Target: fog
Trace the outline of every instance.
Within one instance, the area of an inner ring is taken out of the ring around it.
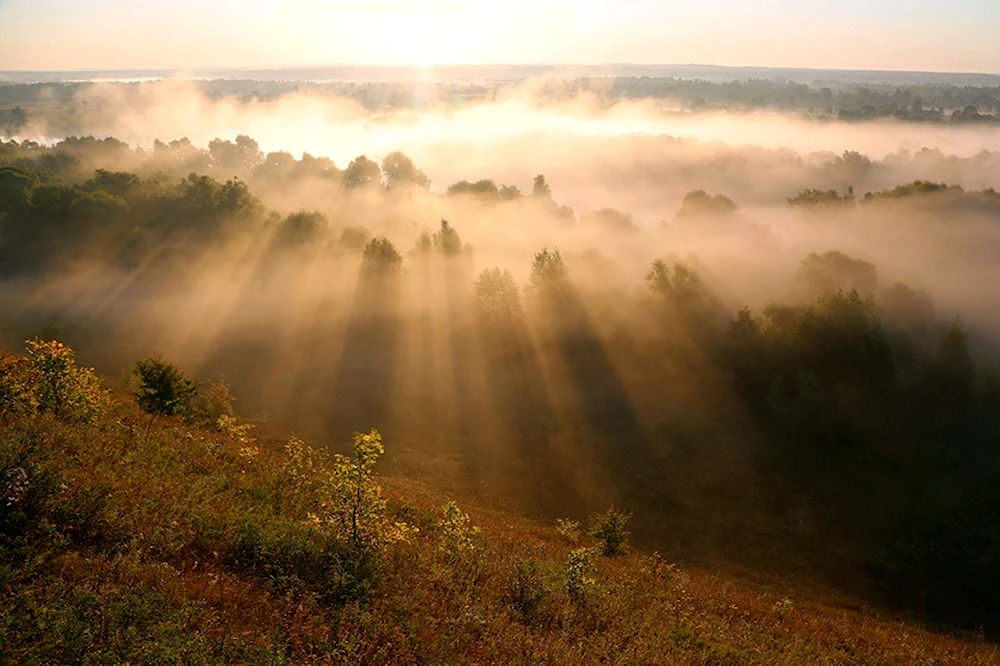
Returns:
[[[1000,208],[995,193],[970,194],[1000,184],[1000,128],[818,121],[784,113],[685,112],[668,102],[610,102],[593,95],[543,102],[531,81],[484,101],[372,113],[348,99],[301,92],[266,100],[212,99],[185,80],[130,85],[94,84],[34,122],[17,138],[54,145],[67,134],[118,138],[129,149],[55,148],[77,156],[64,178],[82,185],[99,169],[134,172],[150,181],[113,191],[125,207],[84,219],[70,241],[23,246],[42,257],[30,270],[9,269],[0,288],[4,345],[17,346],[27,336],[49,330],[67,339],[86,360],[113,377],[140,357],[159,352],[198,378],[224,377],[233,387],[238,409],[337,448],[353,430],[377,426],[396,444],[388,459],[400,469],[534,513],[575,512],[613,500],[653,506],[643,530],[671,533],[702,553],[720,553],[733,523],[758,521],[761,532],[779,528],[792,514],[769,510],[773,498],[752,462],[756,431],[712,348],[739,308],[806,303],[816,296],[798,272],[807,254],[837,251],[874,265],[879,279],[867,295],[882,306],[886,288],[900,281],[933,300],[929,338],[961,314],[979,357],[992,359],[1000,330]],[[698,274],[698,315],[663,312],[646,279],[656,259],[682,263]],[[362,154],[375,162],[402,150],[431,183],[348,185],[353,162]],[[786,201],[808,189],[878,193],[917,180],[942,182],[965,189],[793,207]],[[512,272],[516,317],[502,308],[503,326],[480,311],[507,292],[477,288],[477,277],[494,266]],[[559,249],[569,280],[556,306],[538,295],[539,251]],[[400,253],[401,265],[374,274],[365,242],[384,235]],[[447,192],[452,183],[485,180],[518,187],[522,196]],[[697,514],[716,513],[720,525],[694,528],[685,509],[662,514],[663,506],[698,506]],[[249,191],[185,180],[193,172],[247,183]],[[698,472],[664,486],[667,470],[681,459]],[[210,143],[242,135],[257,142],[250,148]],[[16,149],[43,162],[48,149],[24,143]],[[696,190],[727,197],[728,205],[688,197]],[[7,245],[7,261],[30,251]],[[792,502],[796,521],[812,510]],[[550,189],[532,190],[540,173]],[[193,145],[161,145],[184,137]]]
[[[586,94],[555,102],[540,95],[547,79],[539,79],[495,90],[487,101],[441,101],[429,91],[425,100],[417,88],[412,109],[371,113],[354,101],[321,93],[299,92],[266,99],[211,98],[191,81],[177,80],[135,84],[98,83],[80,88],[73,102],[54,118],[41,118],[20,137],[52,142],[67,134],[113,136],[135,146],[151,147],[154,141],[186,137],[202,148],[217,137],[252,136],[265,153],[277,151],[327,156],[342,166],[360,154],[376,158],[398,149],[412,157],[440,188],[458,180],[484,177],[525,186],[536,173],[546,173],[567,204],[581,209],[625,205],[616,196],[633,202],[656,195],[638,190],[665,187],[674,200],[664,204],[672,208],[693,185],[728,192],[740,188],[756,200],[782,201],[785,194],[800,191],[806,178],[801,167],[853,150],[877,161],[891,154],[939,151],[950,157],[970,158],[984,151],[1000,152],[1000,126],[943,126],[886,121],[863,123],[824,122],[776,112],[684,111],[668,100],[622,101]],[[878,189],[917,178],[942,179],[974,189],[995,185],[999,168],[995,156],[986,165],[956,170],[941,159],[934,169],[918,163],[850,183],[859,191]],[[739,163],[723,170],[725,160],[762,162],[768,173],[741,174]],[[642,187],[608,186],[608,175],[643,180]],[[696,173],[707,162],[715,162],[715,173]]]

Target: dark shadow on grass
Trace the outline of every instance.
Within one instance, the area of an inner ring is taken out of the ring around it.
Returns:
[[[566,419],[580,431],[580,442],[586,440],[612,482],[612,486],[625,503],[646,480],[647,475],[654,463],[648,435],[640,421],[630,398],[581,299],[572,285],[566,283],[548,296],[547,313],[555,339],[555,347],[565,370],[573,403]]]
[[[394,271],[362,267],[349,317],[341,358],[330,381],[326,418],[327,432],[335,439],[343,439],[351,432],[372,427],[383,429],[391,427],[392,419],[391,407],[394,394],[398,349],[401,328],[400,313],[400,276]]]

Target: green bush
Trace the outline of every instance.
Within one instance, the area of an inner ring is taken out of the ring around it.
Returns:
[[[139,405],[145,412],[155,416],[186,416],[192,414],[194,401],[198,391],[197,385],[190,380],[186,379],[182,372],[173,364],[156,357],[137,361],[132,371],[139,381],[139,385],[136,390],[136,398]]]
[[[507,600],[511,607],[526,624],[533,624],[539,619],[541,607],[550,591],[534,559],[517,561],[516,569],[508,585]]]
[[[331,534],[304,526],[250,515],[238,526],[228,558],[229,568],[265,579],[277,592],[298,592],[312,590],[331,603],[340,604],[364,599],[369,595],[378,580],[380,572],[376,559],[369,553],[347,552],[342,544]]]
[[[612,506],[604,513],[592,518],[591,523],[590,534],[599,541],[599,549],[602,555],[609,557],[616,557],[623,554],[627,551],[630,533],[626,528],[631,518],[631,514],[618,511]]]

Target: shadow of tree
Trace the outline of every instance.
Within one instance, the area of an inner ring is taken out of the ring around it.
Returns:
[[[400,276],[394,271],[369,270],[363,265],[350,311],[341,357],[331,380],[327,383],[329,412],[326,417],[327,432],[338,438],[367,424],[381,428],[387,427],[392,421],[392,403],[396,376],[398,346],[401,328],[400,305]]]

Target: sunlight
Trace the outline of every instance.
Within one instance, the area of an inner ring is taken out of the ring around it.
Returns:
[[[399,63],[422,67],[468,62],[476,59],[478,47],[491,36],[496,21],[491,18],[489,8],[479,3],[441,3],[422,9],[411,8],[390,12],[378,13],[366,18],[374,32],[380,33],[379,61],[387,63]]]

